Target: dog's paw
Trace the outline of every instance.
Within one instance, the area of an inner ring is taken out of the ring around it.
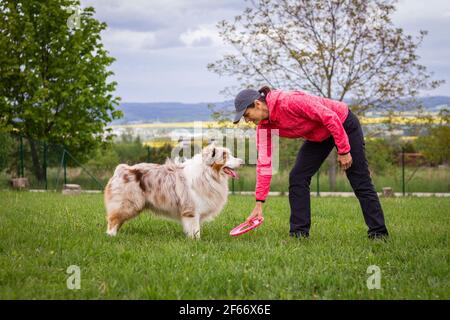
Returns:
[[[194,239],[199,240],[200,240],[200,230],[198,230],[194,233],[193,237]]]
[[[188,232],[184,232],[185,236],[191,239],[199,240],[200,238],[200,230],[196,231]]]
[[[110,229],[112,230],[108,230],[106,233],[107,235],[113,237],[117,235],[117,230],[115,229]]]

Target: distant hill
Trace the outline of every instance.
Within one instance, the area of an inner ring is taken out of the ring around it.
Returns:
[[[418,98],[423,104],[425,108],[429,111],[439,111],[443,105],[445,105],[450,108],[450,97],[448,96],[431,96],[429,97],[424,97]]]
[[[122,119],[114,121],[113,124],[136,123],[163,122],[177,122],[200,121],[207,121],[211,120],[211,111],[208,107],[209,104],[213,104],[218,108],[222,107],[229,109],[233,107],[233,101],[226,101],[224,102],[187,104],[185,103],[170,102],[166,103],[121,103],[118,109],[124,113],[124,117]]]
[[[218,108],[223,108],[229,110],[234,109],[233,101],[225,101],[221,102],[189,104],[173,102],[165,103],[121,103],[118,109],[124,112],[124,118],[115,121],[111,124],[140,123],[167,122],[207,121],[211,120],[211,110],[207,108],[209,104],[214,104]],[[423,104],[426,109],[431,112],[436,112],[444,105],[450,106],[450,96],[431,96],[418,98]]]

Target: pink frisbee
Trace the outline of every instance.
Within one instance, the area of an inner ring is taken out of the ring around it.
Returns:
[[[259,218],[255,218],[249,221],[250,222],[245,222],[239,225],[230,231],[230,235],[233,236],[238,236],[243,234],[259,226],[263,223],[264,219],[265,218],[261,217]]]

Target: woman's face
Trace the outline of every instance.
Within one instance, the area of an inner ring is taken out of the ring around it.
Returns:
[[[247,109],[243,116],[246,122],[253,122],[256,126],[262,120],[267,119],[268,117],[268,109],[265,103],[262,102],[258,100],[255,100],[255,106],[252,108],[247,108]]]

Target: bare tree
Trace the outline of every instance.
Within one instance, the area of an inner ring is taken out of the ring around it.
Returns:
[[[411,109],[412,104],[420,108],[414,97],[422,90],[434,89],[444,82],[439,80],[433,80],[426,67],[418,63],[419,57],[416,52],[427,32],[422,30],[416,38],[405,34],[402,29],[394,26],[391,17],[395,10],[396,0],[255,0],[242,14],[235,17],[233,22],[223,21],[218,23],[219,33],[224,42],[235,47],[235,53],[224,55],[222,59],[208,65],[208,69],[221,75],[236,76],[239,86],[225,88],[223,93],[228,94],[244,87],[255,87],[265,84],[285,90],[298,89],[304,90],[316,95],[342,101],[346,99],[355,113],[363,114],[367,111],[381,111],[392,117],[406,106]],[[336,170],[336,154],[332,153],[330,170],[330,186],[334,191]]]

